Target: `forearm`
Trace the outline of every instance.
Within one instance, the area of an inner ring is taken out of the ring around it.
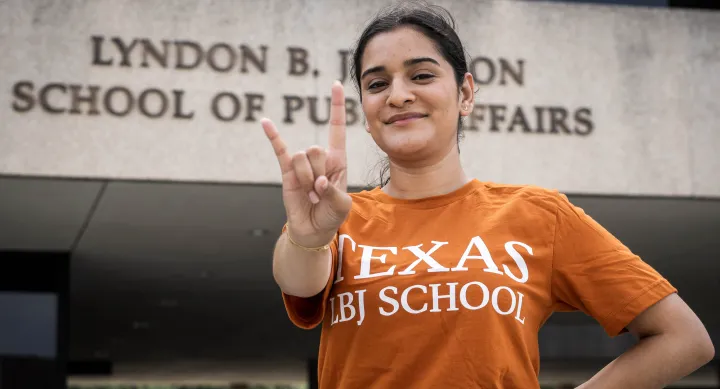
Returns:
[[[273,273],[275,280],[283,292],[290,295],[301,297],[310,297],[316,295],[324,289],[329,279],[332,266],[330,249],[317,252],[304,250],[290,243],[287,239],[287,233],[283,233],[276,243],[273,260]]]
[[[618,388],[651,389],[662,388],[674,382],[691,373],[706,363],[712,357],[712,353],[708,353],[704,343],[691,336],[684,336],[668,334],[660,334],[644,338],[637,344],[608,365],[587,382],[577,389],[603,389]]]

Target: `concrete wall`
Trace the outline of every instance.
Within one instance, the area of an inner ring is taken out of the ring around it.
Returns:
[[[364,22],[386,1],[184,0],[161,2],[99,0],[95,1],[5,0],[0,3],[0,174],[134,179],[277,183],[280,171],[257,120],[266,115],[276,121],[292,150],[325,142],[329,89],[333,79],[344,78],[343,53],[351,47]],[[470,174],[482,180],[543,185],[570,192],[601,194],[720,196],[720,98],[720,13],[629,7],[505,1],[440,0],[455,15],[481,87],[474,116],[462,145],[463,161]],[[362,127],[362,113],[348,78],[348,116],[350,184],[363,185],[375,180],[380,153]]]

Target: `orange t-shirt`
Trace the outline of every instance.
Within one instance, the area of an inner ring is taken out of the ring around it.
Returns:
[[[282,294],[290,318],[296,326],[310,329],[322,323],[318,368],[320,389],[431,388],[538,388],[539,359],[538,330],[554,311],[580,310],[595,318],[610,336],[618,335],[636,315],[676,290],[667,281],[562,194],[532,186],[495,185],[474,180],[450,194],[408,201],[391,197],[378,188],[353,194],[352,210],[333,243],[333,273],[324,292],[310,299]]]

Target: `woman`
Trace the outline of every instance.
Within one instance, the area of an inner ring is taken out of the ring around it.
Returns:
[[[344,96],[341,84],[333,85],[329,150],[315,146],[290,156],[272,121],[261,122],[278,158],[282,172],[283,198],[288,220],[274,251],[273,270],[291,320],[299,327],[311,329],[322,322],[319,362],[319,388],[539,388],[538,330],[554,311],[580,310],[592,316],[613,336],[627,330],[640,338],[639,343],[589,380],[581,388],[661,388],[710,361],[715,351],[701,322],[676,294],[675,288],[560,193],[531,186],[497,185],[468,178],[460,163],[458,144],[462,121],[473,109],[475,86],[451,18],[439,8],[415,4],[392,7],[372,21],[360,37],[355,53],[353,75],[360,92],[367,132],[388,156],[390,178],[373,190],[347,194]]]

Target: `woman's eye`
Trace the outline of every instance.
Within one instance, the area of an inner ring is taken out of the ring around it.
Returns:
[[[413,79],[418,80],[426,80],[436,77],[432,74],[426,73],[421,73],[423,74],[418,74],[413,77]]]
[[[379,88],[385,86],[385,82],[381,81],[374,81],[376,82],[372,82],[368,85],[368,89],[370,90]]]

